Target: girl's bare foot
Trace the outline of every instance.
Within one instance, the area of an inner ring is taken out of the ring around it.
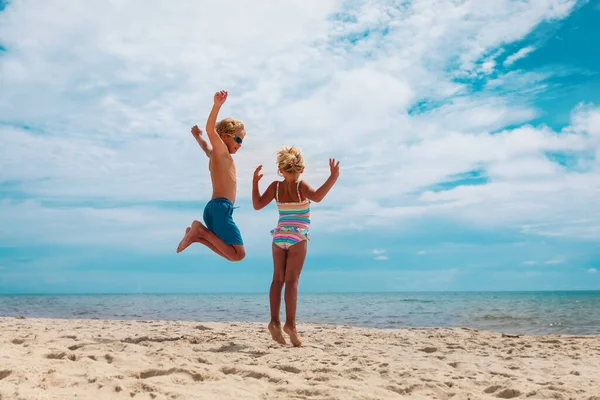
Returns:
[[[300,347],[302,343],[301,342],[299,338],[295,328],[287,324],[285,324],[283,328],[284,332],[288,334],[292,343],[294,347]]]
[[[287,343],[283,335],[283,334],[280,323],[270,322],[268,326],[269,331],[271,334],[273,340],[279,343],[284,345],[287,344]]]
[[[201,223],[197,221],[193,221],[191,228],[189,227],[186,228],[186,232],[183,238],[179,244],[177,248],[177,254],[184,250],[190,245],[195,242],[198,242],[202,235],[203,231],[202,229],[203,227]]]

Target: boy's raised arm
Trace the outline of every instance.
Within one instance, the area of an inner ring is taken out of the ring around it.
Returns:
[[[226,100],[228,95],[227,91],[223,90],[214,94],[214,103],[211,111],[208,118],[206,127],[206,131],[210,142],[213,148],[213,152],[219,152],[228,151],[226,146],[219,135],[216,131],[216,123],[219,111],[221,107]]]
[[[197,142],[208,158],[210,158],[212,154],[212,148],[202,137],[202,130],[196,125],[194,125],[191,130],[193,136],[196,140]]]

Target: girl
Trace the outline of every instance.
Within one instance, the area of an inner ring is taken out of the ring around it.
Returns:
[[[335,159],[329,159],[330,176],[322,186],[315,191],[309,184],[298,179],[304,170],[304,161],[300,148],[284,146],[277,155],[278,172],[285,180],[272,182],[264,193],[260,194],[258,183],[263,176],[260,172],[263,165],[258,166],[254,173],[252,195],[254,209],[259,210],[263,208],[275,198],[279,212],[279,219],[277,227],[271,233],[273,238],[272,249],[274,265],[273,279],[270,290],[270,297],[271,319],[268,328],[274,340],[282,344],[286,344],[282,330],[279,316],[282,290],[285,283],[286,322],[283,331],[288,334],[293,345],[300,347],[301,343],[296,330],[296,311],[298,284],[299,277],[306,257],[310,226],[310,201],[320,202],[332,188],[339,176],[339,160],[336,164]]]

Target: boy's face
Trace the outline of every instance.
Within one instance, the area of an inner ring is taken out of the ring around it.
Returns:
[[[241,130],[243,131],[238,131],[232,134],[221,134],[222,139],[226,145],[230,154],[234,154],[242,147],[242,143],[245,137],[245,131]]]

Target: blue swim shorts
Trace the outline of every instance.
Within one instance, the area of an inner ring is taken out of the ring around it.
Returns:
[[[230,200],[226,198],[214,198],[208,202],[204,209],[203,218],[208,229],[225,242],[226,245],[243,245],[243,241],[239,230],[232,217],[234,207]]]

